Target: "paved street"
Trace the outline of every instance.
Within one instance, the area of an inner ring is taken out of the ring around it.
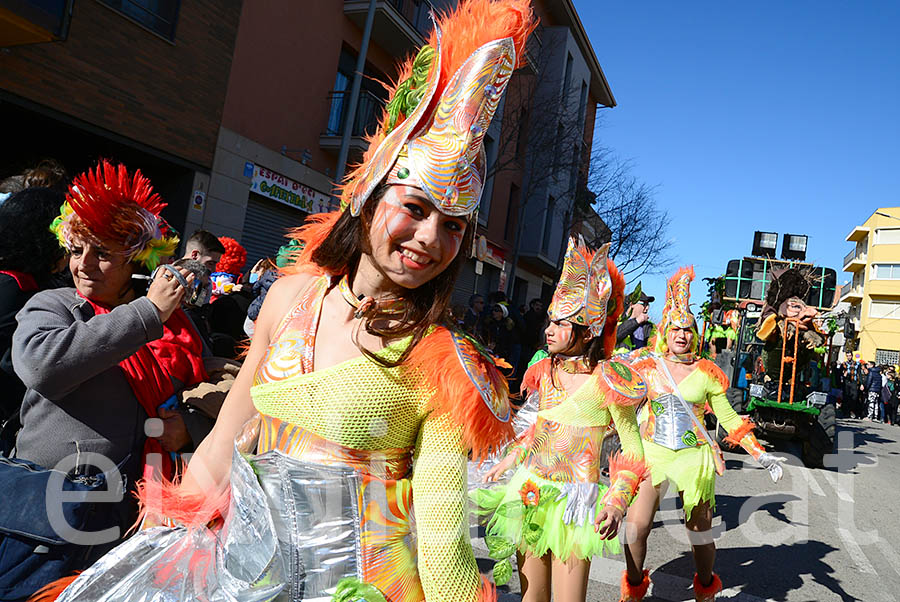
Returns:
[[[766,472],[752,463],[747,455],[726,453],[728,472],[719,480],[715,524],[718,551],[716,568],[727,588],[719,599],[743,602],[860,600],[875,602],[900,601],[900,428],[866,421],[840,420],[836,454],[826,459],[827,469],[808,470],[792,457],[783,480],[773,485]],[[647,563],[654,584],[647,602],[694,600],[689,586],[693,573],[693,562],[671,491],[665,498],[650,540]],[[594,560],[588,600],[617,601],[619,577],[625,565],[622,556]],[[492,567],[482,540],[474,541],[483,573]],[[501,594],[501,600],[519,600],[516,576]]]

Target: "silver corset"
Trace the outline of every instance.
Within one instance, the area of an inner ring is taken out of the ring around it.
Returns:
[[[652,441],[671,450],[679,450],[697,446],[698,439],[693,427],[693,420],[681,401],[674,394],[666,393],[659,397],[649,401],[649,411],[655,415],[655,424]]]
[[[329,601],[338,582],[345,577],[361,577],[358,495],[361,477],[351,468],[304,463],[275,450],[247,459],[235,449],[231,477],[231,501],[225,524],[220,530],[156,527],[138,532],[81,574],[60,596],[59,602],[104,601],[174,602],[184,600],[207,600],[211,602]]]

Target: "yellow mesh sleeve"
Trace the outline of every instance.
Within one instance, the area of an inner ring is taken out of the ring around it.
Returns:
[[[619,436],[623,452],[628,456],[635,459],[643,459],[644,455],[641,437],[638,425],[634,406],[624,406],[612,405],[608,407]]]
[[[734,410],[718,382],[711,378],[709,378],[707,397],[710,405],[720,424],[724,427],[728,433],[742,426],[743,420]]]
[[[467,510],[467,457],[461,441],[461,427],[451,425],[449,416],[445,414],[437,417],[429,417],[424,420],[420,429],[415,452],[412,482],[417,538],[419,575],[427,601],[470,602],[476,600],[481,582],[469,537]]]

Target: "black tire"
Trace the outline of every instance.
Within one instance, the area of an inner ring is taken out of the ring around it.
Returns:
[[[822,427],[829,439],[833,442],[836,432],[836,409],[834,403],[827,403],[822,407],[818,418],[818,422]]]

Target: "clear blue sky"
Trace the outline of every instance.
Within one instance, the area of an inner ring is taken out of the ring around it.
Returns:
[[[888,1],[680,2],[575,0],[576,6],[619,106],[601,111],[594,140],[635,161],[634,173],[646,183],[658,185],[657,202],[671,214],[676,265],[693,263],[697,272],[691,300],[702,303],[706,288],[700,278],[722,274],[728,260],[750,254],[754,230],[809,234],[808,260],[837,270],[839,283],[847,279],[840,263],[852,247],[843,238],[878,207],[900,205],[900,2]],[[657,318],[664,293],[664,277],[643,277],[644,290],[658,297],[650,312]]]

